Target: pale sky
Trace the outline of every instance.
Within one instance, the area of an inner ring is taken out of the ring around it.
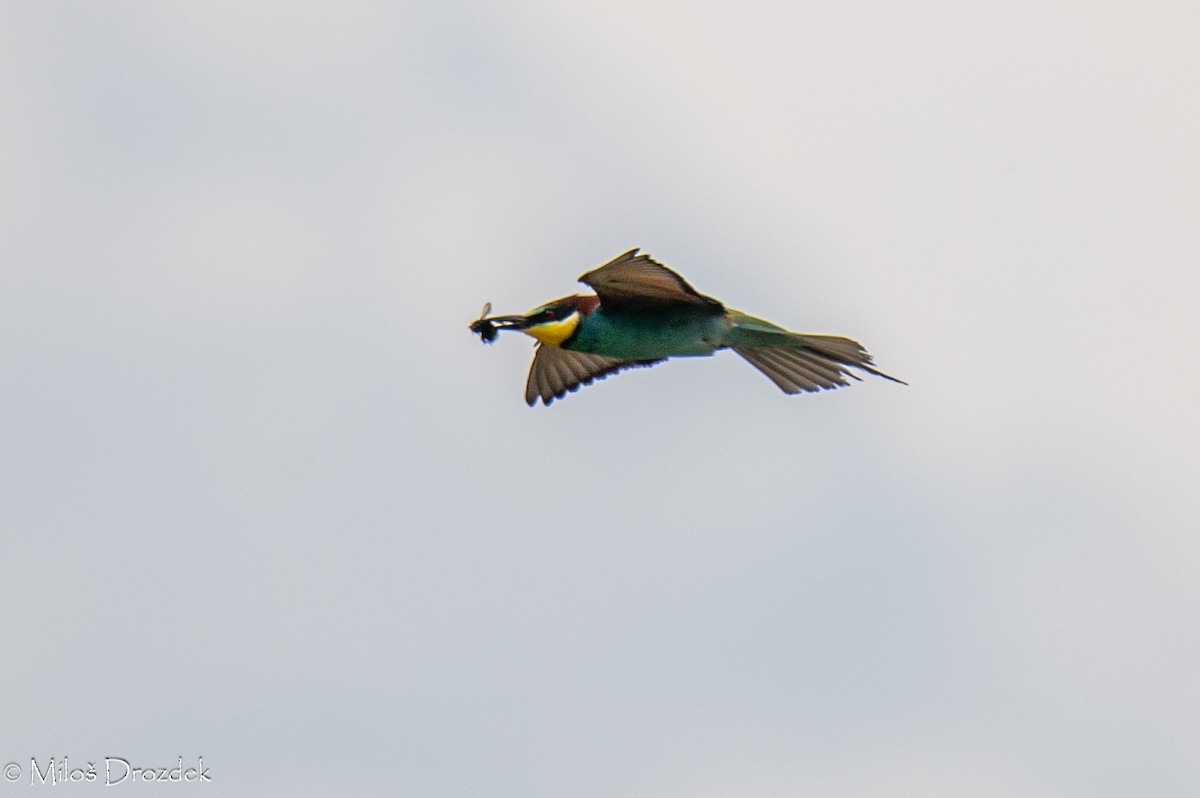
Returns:
[[[6,656],[0,662],[0,761],[21,771],[0,795],[27,793],[31,758],[163,767],[205,758],[209,795],[545,796],[1064,798],[1200,794],[1200,424],[1197,420],[1200,322],[1200,10],[1186,3],[665,3],[0,3],[0,562]],[[909,388],[874,379],[832,393],[788,397],[730,352],[617,375],[542,409],[522,401],[531,342],[512,334],[485,348],[466,328],[485,301],[510,314],[574,291],[578,274],[639,245],[704,292],[792,329],[852,335]]]

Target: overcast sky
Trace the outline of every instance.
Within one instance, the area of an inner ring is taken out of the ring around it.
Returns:
[[[0,761],[19,768],[0,794],[29,792],[31,759],[157,767],[204,758],[214,796],[592,797],[867,796],[1070,798],[1200,794],[1200,421],[1200,312],[1200,12],[1192,3],[697,2],[0,3],[0,532],[5,653],[0,662]],[[531,341],[512,334],[485,348],[466,328],[486,300],[507,314],[574,291],[579,274],[636,245],[682,273],[698,290],[793,329],[853,335],[909,388],[873,378],[837,392],[789,397],[730,352],[619,374],[543,409],[522,401]]]

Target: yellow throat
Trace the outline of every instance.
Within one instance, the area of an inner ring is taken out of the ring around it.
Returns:
[[[547,322],[524,329],[523,332],[533,337],[543,344],[560,345],[574,332],[579,323],[580,317],[578,312],[574,312],[562,319]]]

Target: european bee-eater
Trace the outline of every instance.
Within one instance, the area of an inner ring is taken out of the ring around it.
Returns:
[[[705,356],[729,347],[772,380],[785,393],[815,392],[851,384],[845,378],[862,379],[847,369],[855,368],[902,384],[906,384],[873,368],[871,355],[856,341],[840,336],[793,332],[725,306],[721,301],[699,293],[679,275],[635,249],[579,277],[595,294],[569,296],[544,304],[523,315],[489,317],[490,302],[470,329],[490,344],[501,330],[520,330],[538,341],[524,395],[531,407],[540,396],[545,406],[586,384],[626,368],[653,365],[675,356]]]

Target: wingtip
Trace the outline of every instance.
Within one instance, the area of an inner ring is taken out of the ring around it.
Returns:
[[[611,265],[638,257],[641,251],[641,247],[635,247],[605,262],[600,265],[586,271],[578,277],[578,281],[588,285],[590,285],[587,279],[590,275],[606,266],[611,266]],[[643,253],[642,257],[650,257]]]

